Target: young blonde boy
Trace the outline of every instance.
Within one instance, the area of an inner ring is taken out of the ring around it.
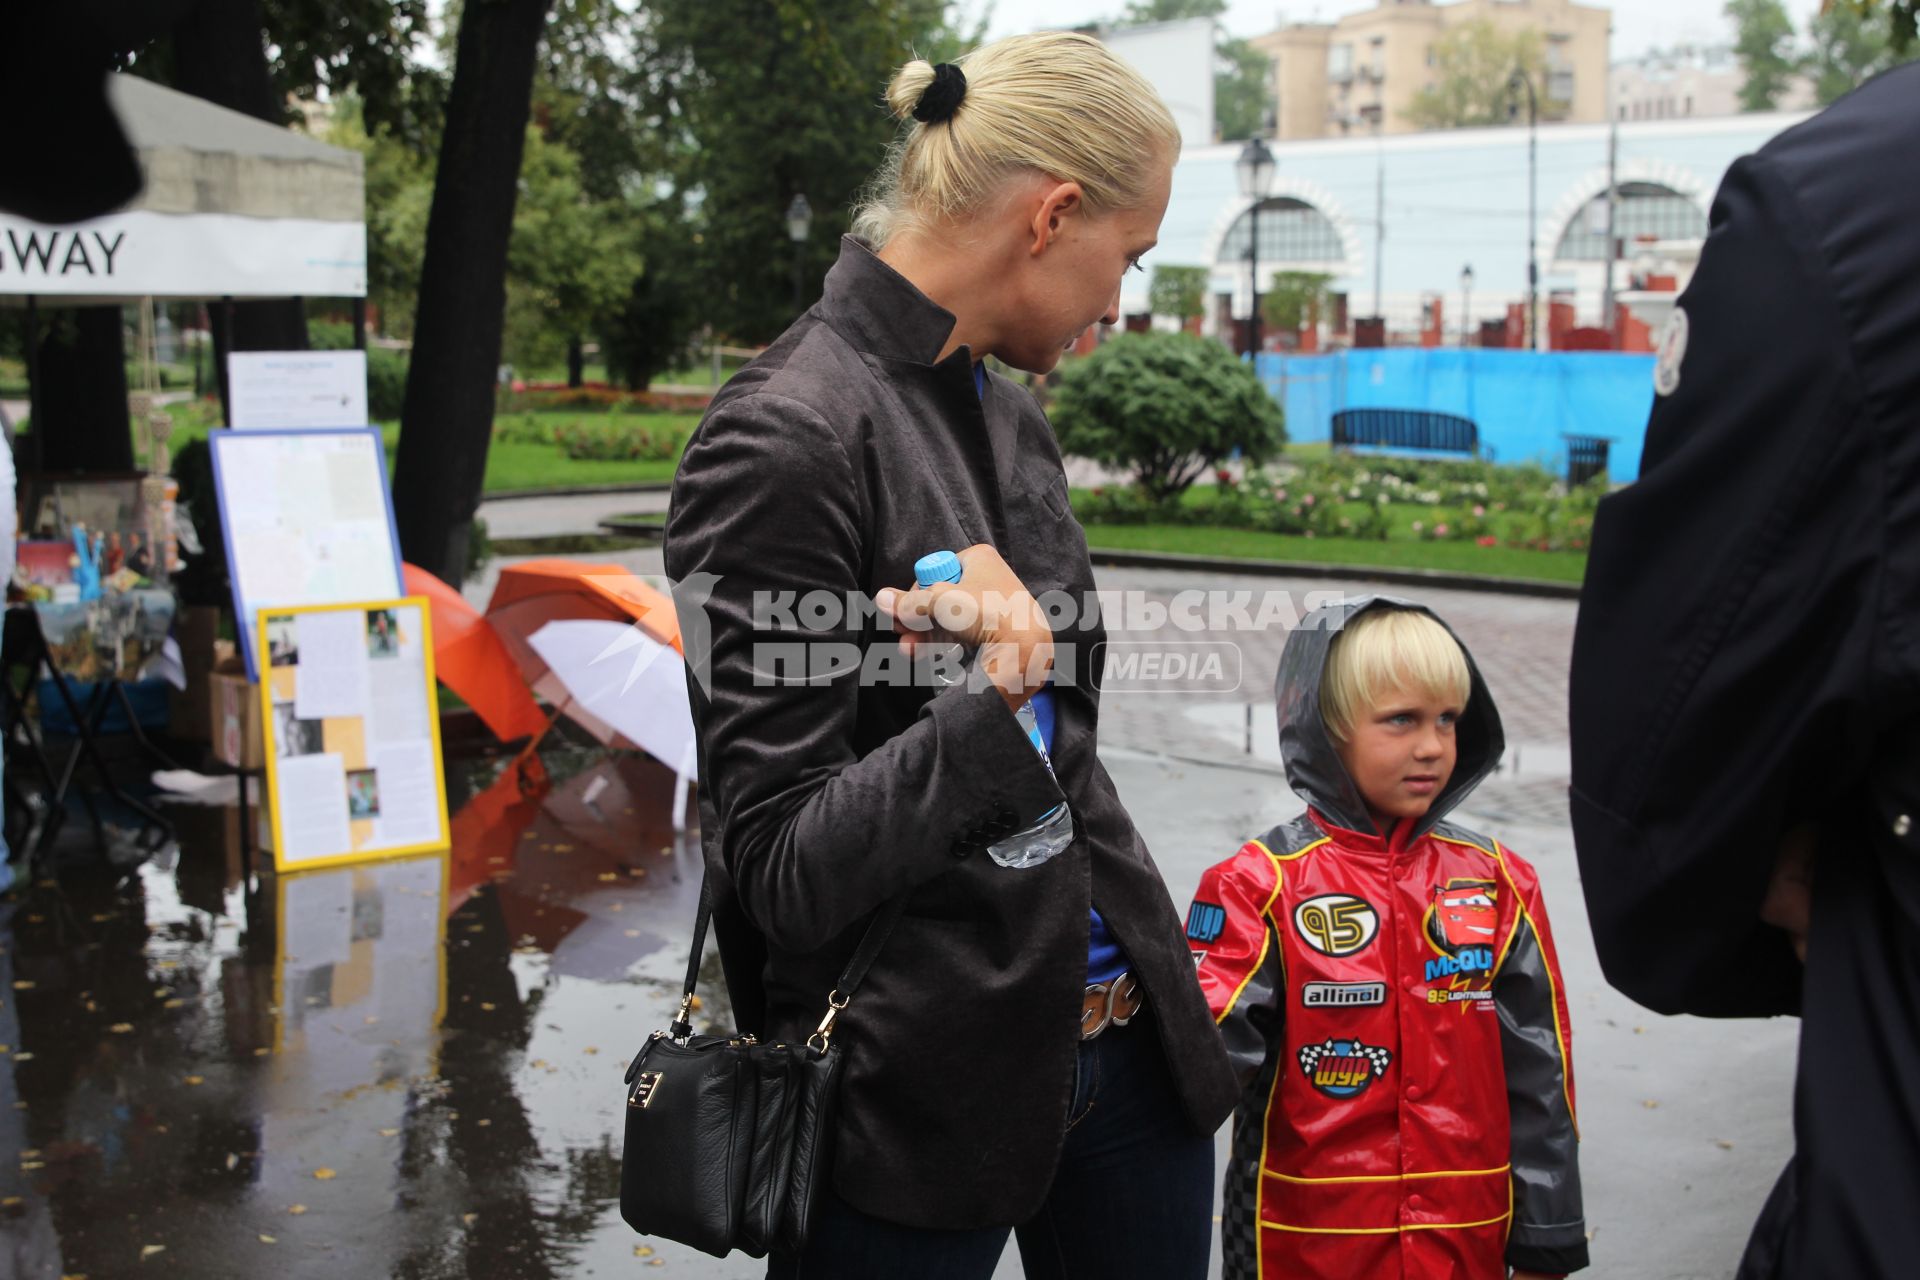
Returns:
[[[1565,992],[1534,869],[1495,840],[1441,821],[1495,766],[1504,743],[1498,714],[1464,647],[1427,609],[1373,596],[1319,610],[1290,636],[1281,660],[1277,695],[1282,753],[1290,786],[1310,807],[1204,874],[1187,923],[1200,980],[1244,1084],[1226,1175],[1223,1251],[1226,1280],[1482,1280],[1563,1275],[1587,1265]]]

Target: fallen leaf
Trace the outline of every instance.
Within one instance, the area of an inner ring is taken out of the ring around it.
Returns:
[[[651,1267],[659,1267],[664,1265],[664,1259],[656,1257],[649,1260],[647,1265]]]
[[[277,1244],[277,1239],[273,1236],[261,1232],[258,1237],[259,1241],[265,1244]]]
[[[189,1075],[184,1078],[184,1083],[190,1086],[197,1086],[204,1083],[204,1077],[196,1075]]]
[[[22,1172],[27,1172],[45,1168],[44,1162],[38,1161],[23,1161],[19,1166]]]
[[[477,1123],[477,1127],[490,1127],[492,1121],[489,1119],[480,1119]]]
[[[599,874],[598,879],[603,882],[612,882],[618,879],[616,873],[610,872]]]
[[[134,1029],[131,1023],[117,1023],[109,1027],[109,1031],[114,1034],[130,1034]]]
[[[15,980],[12,985],[15,990],[32,990],[36,985],[34,981],[30,980]]]
[[[142,1247],[140,1257],[143,1262],[150,1257],[156,1255],[165,1251],[166,1246],[150,1244]]]
[[[484,1011],[492,1011],[496,1009],[496,1004],[492,1002],[481,1002],[479,1007]]]
[[[390,1137],[397,1136],[400,1131],[396,1128],[385,1128],[378,1131],[381,1137]]]
[[[654,1251],[650,1246],[640,1245],[634,1246],[634,1256],[644,1258],[652,1256]]]
[[[1716,1144],[1720,1149],[1730,1151],[1734,1148],[1734,1143],[1724,1140],[1716,1140]]]
[[[534,1059],[529,1064],[530,1068],[537,1069],[547,1068],[548,1064],[544,1059]]]
[[[599,1053],[599,1049],[595,1046],[588,1046],[583,1049],[583,1053],[589,1055],[596,1055]]]
[[[19,1196],[8,1196],[0,1200],[0,1208],[9,1208],[17,1206],[23,1203],[23,1198]]]
[[[628,929],[623,931],[625,937],[636,938],[642,935],[640,931],[635,929]]]
[[[317,1180],[325,1181],[335,1179],[336,1173],[330,1168],[322,1167],[314,1170],[312,1176]]]
[[[308,1210],[304,1204],[295,1204],[288,1207],[287,1212],[291,1215],[297,1216],[305,1214]]]
[[[628,871],[629,877],[643,877],[647,874],[644,868],[634,867],[629,867]]]
[[[254,1056],[259,1057],[264,1057],[269,1055],[271,1051],[268,1047],[258,1047],[253,1052]]]
[[[1658,1108],[1660,1104],[1657,1100],[1647,1099],[1642,1102],[1643,1107],[1650,1110]]]
[[[163,1008],[168,1009],[176,1009],[184,1006],[185,1001],[179,998],[167,999],[163,1004]]]
[[[42,1153],[39,1149],[27,1149],[19,1153],[21,1159],[26,1160],[39,1158]]]
[[[33,1059],[34,1055],[31,1051],[22,1051],[12,1055],[15,1062],[24,1062]]]
[[[462,1215],[462,1220],[464,1225],[471,1226],[476,1222],[479,1215],[476,1213],[466,1213]]]

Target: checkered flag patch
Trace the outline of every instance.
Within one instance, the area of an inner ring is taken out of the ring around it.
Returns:
[[[1342,1042],[1329,1038],[1322,1043],[1305,1045],[1298,1050],[1298,1059],[1303,1072],[1311,1078],[1319,1061],[1325,1056],[1363,1056],[1371,1063],[1373,1076],[1377,1079],[1383,1076],[1392,1059],[1392,1052],[1385,1048],[1366,1045],[1358,1040]],[[1348,1046],[1342,1050],[1341,1044]]]

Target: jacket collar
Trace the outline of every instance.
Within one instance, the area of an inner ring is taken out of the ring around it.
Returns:
[[[956,317],[938,305],[851,235],[842,237],[840,255],[826,278],[820,308],[823,318],[862,353],[933,366],[956,324]]]
[[[1394,822],[1385,838],[1372,830],[1361,831],[1341,824],[1310,805],[1309,813],[1312,820],[1345,851],[1371,854],[1392,855],[1405,852],[1426,833],[1412,819]]]

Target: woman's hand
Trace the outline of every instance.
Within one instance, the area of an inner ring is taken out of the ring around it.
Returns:
[[[876,593],[875,603],[892,621],[902,650],[910,655],[921,644],[958,643],[977,652],[976,669],[988,679],[1015,710],[1046,683],[1053,661],[1053,634],[1039,605],[993,546],[979,543],[957,554],[963,568],[961,581],[902,591],[889,588]]]

